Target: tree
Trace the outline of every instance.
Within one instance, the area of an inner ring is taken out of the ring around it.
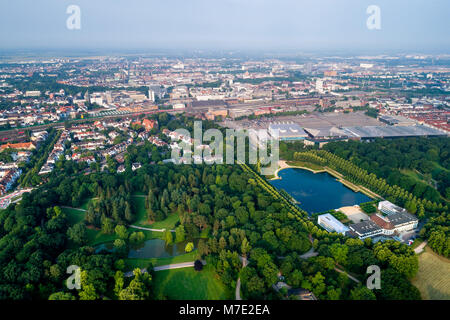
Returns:
[[[297,269],[287,275],[287,283],[292,286],[295,287],[299,287],[303,280],[303,275],[301,271]]]
[[[322,272],[317,272],[315,276],[311,279],[312,289],[313,293],[317,296],[319,296],[325,289],[325,281],[324,283],[325,277],[320,273]]]
[[[107,234],[112,234],[114,231],[114,223],[112,219],[108,218],[104,218],[102,222],[102,233]]]
[[[203,268],[203,264],[201,260],[196,260],[194,263],[194,269],[197,271],[201,271]]]
[[[171,245],[173,242],[173,236],[171,231],[167,229],[164,232],[164,236],[165,244],[167,245]]]
[[[345,245],[343,245],[335,243],[330,248],[330,252],[337,263],[342,264],[340,265],[345,265],[347,262],[348,247]]]
[[[142,273],[140,269],[136,268],[133,272],[134,276],[127,288],[121,290],[119,294],[119,300],[146,300],[150,298],[150,294],[151,282],[152,279],[149,273]]]
[[[87,235],[86,228],[83,222],[79,222],[73,226],[68,229],[67,234],[68,238],[76,243],[76,244],[83,245],[87,243]]]
[[[198,253],[202,256],[208,255],[210,252],[209,246],[208,245],[205,240],[201,239],[198,244]]]
[[[123,225],[117,225],[115,228],[115,232],[120,239],[124,240],[128,239],[128,233],[127,228]]]
[[[241,246],[241,252],[243,256],[246,256],[251,249],[251,247],[247,239],[248,238],[244,238],[242,241]]]
[[[53,293],[49,296],[48,300],[76,300],[76,299],[71,293],[67,292],[55,292],[57,293]]]
[[[126,256],[128,249],[127,250],[127,245],[125,241],[126,240],[120,239],[115,239],[113,244],[114,248],[119,255],[119,256],[124,257]]]
[[[359,286],[350,291],[350,298],[353,300],[376,300],[376,296],[375,295],[371,290],[364,286]]]
[[[143,232],[141,231],[137,232],[134,232],[130,235],[129,240],[132,243],[140,243],[144,241],[145,240],[145,236]]]
[[[192,242],[188,242],[185,247],[185,252],[187,253],[191,252],[194,248],[194,243]]]
[[[79,293],[80,300],[95,300],[99,298],[93,283],[90,283],[88,279],[88,273],[85,269],[81,273],[81,289],[82,289]]]
[[[123,289],[124,285],[124,276],[122,271],[116,271],[114,278],[115,282],[114,292],[116,295],[118,297],[120,293]]]
[[[175,229],[176,239],[175,241],[178,243],[179,242],[183,242],[185,239],[185,230],[183,225],[180,225]]]

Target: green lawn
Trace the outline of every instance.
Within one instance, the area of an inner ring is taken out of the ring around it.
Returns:
[[[147,215],[145,207],[145,197],[133,195],[132,198],[133,205],[136,211],[136,220],[135,225],[140,226],[158,229],[174,229],[176,224],[179,220],[178,214],[173,214],[169,215],[166,219],[162,221],[158,221],[151,224],[148,223],[147,219]]]
[[[94,198],[89,198],[85,200],[84,200],[80,206],[78,206],[82,209],[87,210],[88,208],[88,204],[92,201],[96,201],[96,199]]]
[[[417,274],[413,280],[412,278],[412,284],[416,286],[419,289],[424,300],[450,300],[450,277],[448,276],[450,273],[450,260],[436,254],[429,248],[427,247],[424,252],[419,255],[419,269]]]
[[[324,170],[323,166],[307,162],[301,161],[286,161],[287,164],[291,166],[295,166],[308,168],[313,170],[315,171]]]
[[[88,244],[94,246],[102,243],[114,241],[117,238],[115,234],[103,234],[98,230],[91,228],[87,228]],[[85,212],[83,211],[72,208],[62,208],[62,211],[66,213],[69,221],[70,225],[73,225],[80,222],[84,219]],[[146,240],[158,238],[163,238],[163,232],[155,232],[144,230],[140,230],[132,228],[128,228],[129,235],[133,232],[138,232],[140,231],[144,233]]]
[[[215,271],[211,265],[206,265],[202,271],[198,272],[193,269],[195,268],[186,268],[160,271],[156,272],[153,281],[154,290],[157,295],[159,294],[163,295],[169,299],[174,300],[192,299],[193,300],[215,300],[232,299],[233,297],[231,292],[222,284]]]
[[[195,249],[194,251],[181,255],[173,257],[163,258],[151,258],[147,259],[141,258],[129,258],[125,259],[126,265],[126,270],[132,270],[136,268],[146,268],[151,262],[155,266],[159,266],[178,263],[194,261],[199,258]]]
[[[85,212],[83,211],[70,208],[61,208],[64,213],[66,213],[68,220],[68,221],[70,224],[71,225],[78,223],[84,219]]]

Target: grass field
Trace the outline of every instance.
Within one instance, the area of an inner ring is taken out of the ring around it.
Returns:
[[[87,228],[88,244],[94,246],[102,243],[114,241],[117,237],[115,233],[111,234],[103,234],[98,230],[91,228]],[[70,226],[80,222],[84,219],[85,212],[83,211],[72,208],[61,208],[67,215]],[[139,230],[132,228],[128,228],[129,235],[133,232],[143,232],[146,240],[158,238],[162,238],[164,233],[160,232],[155,232],[144,230]]]
[[[155,266],[159,266],[178,263],[194,261],[199,258],[196,250],[192,251],[192,252],[173,257],[163,258],[151,258],[147,259],[139,258],[129,258],[125,259],[126,266],[126,270],[132,270],[135,268],[146,268],[151,262]]]
[[[198,272],[193,269],[195,268],[186,268],[160,271],[156,272],[153,280],[154,290],[155,292],[163,295],[169,299],[174,300],[192,299],[193,300],[215,300],[232,299],[232,293],[221,282],[211,265],[206,265],[202,271]]]
[[[323,166],[307,162],[299,161],[287,161],[286,163],[291,166],[302,167],[308,168],[312,170],[317,171],[324,170]]]
[[[430,248],[426,248],[424,252],[419,255],[419,270],[416,276],[411,282],[419,289],[424,300],[446,300],[450,299],[450,260],[437,255]]]
[[[134,195],[132,197],[133,206],[136,211],[136,221],[134,224],[138,226],[153,228],[158,229],[174,229],[176,224],[179,220],[178,214],[172,214],[168,216],[165,220],[156,222],[149,224],[147,220],[147,215],[145,207],[145,197]]]

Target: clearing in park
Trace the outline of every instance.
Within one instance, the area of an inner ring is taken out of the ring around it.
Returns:
[[[424,300],[446,300],[450,299],[450,277],[448,276],[450,273],[450,260],[435,254],[429,247],[424,252],[419,255],[419,269],[417,275],[411,282],[419,289]]]
[[[216,300],[233,299],[232,294],[220,280],[212,267],[208,265],[205,265],[202,271],[195,271],[193,267],[168,270],[158,271],[154,273],[153,285],[156,295],[160,294],[171,300],[181,300],[185,299],[194,300]]]

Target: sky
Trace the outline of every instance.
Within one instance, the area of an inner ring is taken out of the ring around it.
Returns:
[[[325,51],[361,51],[378,53],[389,51],[450,53],[450,1],[445,0],[249,0],[39,0],[0,0],[0,49],[115,49],[119,50],[146,49],[228,50]],[[366,24],[369,15],[365,11],[370,4],[380,7],[381,29],[369,30]],[[66,13],[68,5],[77,5],[80,9],[81,28],[77,30],[68,30],[66,23],[70,15]]]

